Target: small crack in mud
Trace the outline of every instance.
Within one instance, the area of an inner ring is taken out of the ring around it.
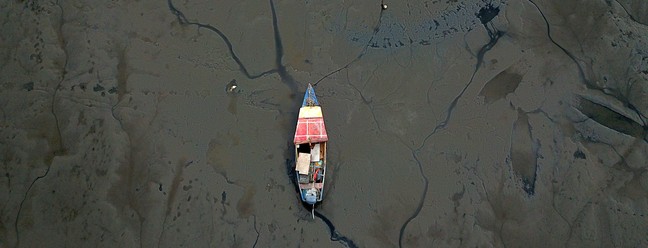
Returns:
[[[349,77],[348,72],[347,73],[347,82],[350,86],[352,88],[356,91],[357,91],[361,98],[363,103],[368,107],[370,111],[374,122],[379,131],[383,132],[382,128],[376,117],[374,109],[375,105],[372,105],[373,99],[368,100],[364,95],[361,90],[356,87],[356,86],[352,84],[348,77]],[[375,72],[379,67],[378,67],[373,71]],[[366,86],[366,81],[365,84]]]
[[[590,85],[590,81],[589,80],[586,76],[581,64],[578,58],[577,58],[570,52],[565,48],[557,42],[554,39],[551,34],[551,28],[547,18],[546,17],[544,13],[540,8],[533,0],[529,0],[530,3],[537,9],[544,21],[546,25],[547,29],[547,36],[551,42],[555,45],[561,50],[575,63],[578,68],[580,78],[588,85]]]
[[[621,6],[621,7],[631,20],[641,25],[648,26],[648,23],[643,23],[638,20],[628,11],[626,7],[617,0],[614,1]]]
[[[59,24],[57,32],[60,45],[64,55],[64,61],[61,72],[61,77],[54,90],[51,103],[50,110],[55,122],[57,139],[57,147],[52,150],[52,158],[49,159],[46,171],[41,175],[35,178],[27,189],[19,205],[14,224],[14,228],[16,235],[16,247],[20,247],[20,237],[19,224],[20,218],[24,204],[34,185],[40,180],[48,176],[52,166],[55,157],[63,155],[65,152],[59,121],[55,106],[57,95],[67,74],[67,68],[69,55],[67,49],[67,42],[63,36],[64,14],[63,9],[57,0],[56,4],[60,11]]]
[[[501,224],[499,230],[499,237],[503,247],[506,248],[507,248],[506,242],[505,242],[503,233],[503,229],[504,225],[506,222],[506,220],[503,220]]]
[[[313,84],[313,87],[317,86],[320,82],[329,77],[343,70],[348,68],[349,66],[358,61],[367,53],[368,49],[373,41],[381,26],[384,9],[381,8],[376,26],[374,27],[372,35],[368,42],[365,45],[359,54],[352,60],[343,66],[337,69],[330,72],[322,77]],[[381,1],[381,7],[384,3],[384,1]]]
[[[231,59],[235,61],[238,66],[240,71],[249,79],[255,79],[276,73],[281,79],[281,81],[289,87],[291,91],[291,95],[296,95],[298,91],[298,83],[287,70],[286,66],[281,62],[284,55],[284,50],[281,38],[275,6],[273,1],[269,0],[270,8],[271,8],[273,32],[275,45],[275,68],[254,75],[249,72],[242,61],[235,53],[233,45],[227,36],[219,29],[209,24],[206,24],[195,21],[189,21],[182,11],[176,8],[172,0],[168,0],[167,3],[169,9],[182,25],[192,25],[209,30],[217,34],[223,41],[226,45],[230,54]]]
[[[257,222],[256,215],[252,215],[253,217],[254,231],[255,229],[256,234],[255,243],[254,241],[253,248],[255,248],[258,242],[260,235],[260,233],[257,228]]]
[[[30,185],[24,195],[19,206],[19,207],[14,225],[15,230],[16,234],[16,240],[17,244],[16,247],[19,247],[20,241],[20,234],[18,226],[19,220],[23,207],[24,203],[26,200],[32,188],[38,180],[44,178],[48,175],[51,168],[51,164],[49,165],[48,165],[47,169],[44,174],[35,178]]]
[[[209,30],[214,32],[221,38],[228,48],[231,58],[236,62],[239,67],[239,70],[249,79],[254,79],[262,77],[271,74],[279,72],[277,69],[273,69],[265,71],[255,75],[251,74],[240,59],[236,54],[234,50],[233,46],[228,37],[221,31],[217,28],[209,24],[204,24],[199,22],[189,21],[184,14],[174,6],[172,0],[167,0],[168,7],[173,15],[175,15],[180,23],[180,24],[185,25],[192,25]]]
[[[567,244],[571,238],[573,230],[572,224],[568,221],[566,217],[557,209],[556,204],[555,197],[556,199],[556,190],[557,189],[553,188],[552,203],[552,207],[553,209],[561,218],[567,224],[569,228],[568,236],[566,240],[565,241],[565,247],[567,247]]]

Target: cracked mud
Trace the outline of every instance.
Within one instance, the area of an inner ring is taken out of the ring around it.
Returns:
[[[569,247],[648,247],[648,3],[636,0],[586,1],[527,0],[473,1],[230,1],[98,1],[80,2],[46,1],[5,1],[0,4],[0,59],[0,243],[0,247]],[[314,84],[323,109],[330,137],[329,168],[325,200],[313,214],[299,202],[292,179],[292,137],[301,96],[308,82]]]

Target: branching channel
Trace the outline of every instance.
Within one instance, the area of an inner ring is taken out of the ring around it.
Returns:
[[[415,149],[411,149],[413,158],[416,162],[420,173],[424,183],[424,187],[417,207],[413,213],[402,225],[399,234],[399,247],[403,247],[403,239],[406,229],[410,222],[418,216],[425,201],[428,190],[429,181],[423,170],[421,161],[418,156],[419,152],[425,147],[427,140],[443,128],[445,128],[450,119],[458,101],[463,95],[474,80],[476,74],[480,68],[483,62],[484,55],[494,47],[504,32],[497,30],[491,22],[492,19],[499,14],[499,8],[489,4],[481,9],[477,15],[480,20],[487,31],[490,39],[488,43],[481,47],[477,55],[477,61],[474,69],[469,81],[462,89],[459,93],[450,103],[446,111],[445,119],[436,125],[433,129],[424,139],[419,147]]]

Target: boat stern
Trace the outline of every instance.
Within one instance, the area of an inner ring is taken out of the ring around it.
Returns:
[[[302,200],[308,204],[311,205],[313,205],[318,202],[318,198],[319,193],[317,189],[313,188],[311,188],[303,191]]]

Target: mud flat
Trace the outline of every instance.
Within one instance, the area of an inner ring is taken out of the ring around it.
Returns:
[[[313,247],[521,247],[648,247],[648,19],[648,5],[640,1],[431,1],[409,2],[349,1],[269,1],[84,1],[6,1],[0,4],[0,162],[0,247],[180,247]],[[293,155],[291,145],[298,107],[307,82],[315,84],[329,130],[329,169],[326,198],[313,219],[300,203],[289,176]]]

